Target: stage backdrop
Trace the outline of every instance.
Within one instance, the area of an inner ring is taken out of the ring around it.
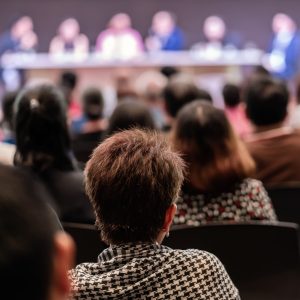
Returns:
[[[297,22],[300,26],[300,0],[194,0],[0,0],[0,33],[4,30],[12,19],[18,15],[27,14],[33,17],[35,29],[39,37],[39,51],[47,51],[50,40],[55,34],[58,25],[65,17],[74,17],[78,19],[81,25],[82,32],[88,35],[93,46],[100,31],[104,29],[108,21],[112,15],[118,12],[125,12],[132,16],[133,26],[140,31],[143,36],[146,35],[151,22],[151,18],[156,11],[164,9],[172,11],[178,16],[179,24],[186,33],[187,41],[187,47],[202,39],[202,26],[204,18],[209,15],[214,14],[222,16],[227,24],[229,30],[235,30],[241,33],[245,41],[253,41],[264,50],[267,47],[270,39],[271,31],[271,19],[274,14],[278,12],[284,12],[291,15]]]

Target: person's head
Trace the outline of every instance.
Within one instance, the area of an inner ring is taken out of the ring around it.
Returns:
[[[179,110],[185,105],[197,99],[206,100],[212,103],[212,99],[208,92],[202,89],[199,89],[191,78],[183,74],[173,75],[163,92],[165,103],[167,113],[172,117],[175,118]]]
[[[24,35],[33,30],[33,22],[30,16],[23,16],[19,18],[18,18],[12,26],[11,31],[12,34],[14,38],[19,39],[21,39]]]
[[[131,27],[131,20],[129,15],[125,13],[118,13],[111,18],[109,22],[109,28],[119,31],[125,30]]]
[[[71,71],[65,71],[60,74],[59,82],[58,80],[58,85],[61,89],[63,93],[68,105],[69,105],[72,99],[72,94],[75,89],[77,85],[78,79],[78,77],[75,72]]]
[[[287,86],[284,82],[277,80],[267,76],[261,76],[255,78],[248,83],[244,90],[244,99],[246,103],[246,113],[251,122],[256,126],[269,126],[278,124],[283,123],[285,119],[288,111],[289,93]]]
[[[170,66],[163,66],[160,70],[160,71],[165,77],[169,79],[173,76],[179,73],[179,71],[176,67]]]
[[[110,135],[118,131],[123,130],[129,129],[134,127],[150,129],[155,129],[155,123],[150,111],[147,106],[143,103],[137,100],[125,100],[120,102],[115,109],[112,114],[109,120],[109,126],[108,124],[107,134]]]
[[[170,35],[173,31],[175,27],[176,23],[176,17],[173,13],[166,11],[159,11],[153,16],[152,23],[152,27],[151,29],[157,34],[161,36],[166,36]]]
[[[79,24],[77,20],[73,18],[68,18],[61,23],[58,29],[58,33],[64,41],[68,42],[72,42],[78,35],[80,32],[80,28]]]
[[[15,105],[15,125],[16,145],[15,164],[29,167],[36,171],[41,172],[45,171],[51,168],[62,170],[72,170],[75,168],[71,153],[70,139],[68,129],[66,115],[66,106],[62,95],[58,89],[51,85],[41,85],[25,89],[18,95]]]
[[[183,178],[183,163],[178,154],[172,151],[162,136],[154,132],[135,129],[120,132],[107,139],[96,148],[87,164],[85,171],[86,181],[86,191],[94,207],[98,225],[101,231],[102,239],[109,244],[115,244],[145,242],[162,242],[164,235],[168,232],[176,210],[174,203],[177,199]]]
[[[296,30],[296,26],[295,22],[291,17],[286,14],[282,13],[276,13],[278,14],[274,15],[272,22],[272,28],[275,34],[280,33],[291,33],[295,31]]]
[[[235,134],[223,111],[204,101],[194,101],[183,108],[179,113],[174,127],[171,136],[172,143],[175,150],[181,152],[187,164],[188,171],[186,178],[187,184],[203,192],[222,192],[233,187],[237,183],[246,178],[252,175],[255,166],[253,161],[245,147]]]
[[[12,91],[10,92],[6,92],[3,97],[2,101],[3,121],[3,122],[8,129],[13,130],[13,119],[14,115],[13,108],[15,101],[19,91]]]
[[[210,41],[219,41],[223,39],[225,35],[226,31],[226,27],[225,23],[223,19],[217,16],[211,16],[207,18],[206,18],[204,22],[203,29],[204,34],[206,38]]]
[[[241,95],[240,88],[238,85],[234,84],[226,83],[228,84],[225,84],[222,91],[224,102],[226,107],[233,108],[239,105],[241,101]]]
[[[101,92],[98,88],[95,87],[91,87],[86,89],[83,93],[82,97],[83,107],[83,111],[86,117],[90,120],[98,120],[102,118],[103,111],[104,105],[104,101],[103,96]]]
[[[60,229],[57,217],[46,203],[39,185],[36,181],[16,169],[9,167],[0,166],[0,264],[1,298],[13,300],[25,299],[36,300],[61,300],[66,299],[70,289],[70,285],[67,274],[68,270],[73,266],[74,252],[74,245],[69,236],[63,233]]]

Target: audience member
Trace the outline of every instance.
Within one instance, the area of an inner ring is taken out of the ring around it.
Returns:
[[[183,106],[195,100],[206,100],[212,103],[212,99],[209,93],[204,90],[198,88],[192,78],[184,74],[179,73],[171,77],[168,83],[163,92],[165,103],[165,108],[168,116],[167,123],[164,129],[166,131],[170,130],[178,112]]]
[[[222,92],[225,106],[225,113],[233,128],[237,134],[241,137],[243,137],[251,132],[251,127],[245,113],[245,105],[241,101],[241,94],[240,87],[234,84],[228,84],[230,83],[224,85]]]
[[[83,187],[83,177],[81,172],[77,170],[76,162],[73,158],[67,124],[65,103],[62,95],[57,89],[50,85],[42,85],[24,90],[19,95],[16,101],[16,115],[15,119],[16,141],[17,150],[15,156],[15,165],[25,170],[30,174],[34,174],[42,180],[50,194],[53,196],[56,211],[62,221],[77,222],[85,222],[94,223],[94,217],[93,212],[86,198]]]
[[[96,51],[98,51],[102,54],[104,58],[109,59],[119,59],[124,60],[133,58],[139,55],[143,52],[143,42],[141,36],[138,31],[134,30],[131,26],[131,21],[130,16],[124,13],[120,13],[113,16],[109,22],[107,29],[100,33],[97,39],[96,46]]]
[[[146,71],[137,77],[135,84],[135,89],[140,99],[143,100],[150,109],[155,121],[156,127],[160,129],[164,127],[165,123],[165,114],[163,96],[163,91],[167,84],[168,80],[166,76],[157,71]]]
[[[290,117],[289,124],[294,128],[300,128],[300,77],[298,77],[296,81],[296,106],[294,107]]]
[[[99,255],[97,263],[88,263],[80,264],[70,272],[70,276],[74,292],[73,299],[127,298],[132,299],[170,299],[181,298],[200,299],[239,299],[238,292],[219,260],[212,254],[199,250],[174,250],[161,245],[164,238],[168,233],[176,210],[175,202],[177,198],[183,178],[183,162],[177,154],[171,151],[167,143],[155,133],[151,133],[138,130],[130,130],[118,133],[109,138],[97,147],[88,163],[85,171],[86,177],[86,190],[95,210],[102,239],[111,246]]]
[[[159,11],[153,16],[151,28],[150,28],[148,37],[146,38],[145,45],[149,51],[176,51],[184,49],[184,36],[182,31],[176,24],[177,18],[173,13],[166,11]]]
[[[264,184],[269,185],[300,181],[300,162],[299,158],[300,144],[300,132],[285,125],[287,114],[287,110],[289,99],[289,93],[286,85],[282,82],[273,79],[269,77],[260,77],[251,81],[245,89],[246,111],[247,115],[254,127],[254,133],[247,138],[247,146],[256,163],[257,167],[256,178],[262,181]]]
[[[76,133],[73,138],[73,145],[74,153],[77,159],[81,162],[86,162],[93,150],[100,142],[103,138],[103,134],[106,128],[106,120],[103,119],[103,112],[104,102],[103,97],[101,91],[97,88],[87,88],[83,94],[83,116],[78,120],[74,122],[73,126],[72,126]]]
[[[14,130],[13,127],[13,119],[14,115],[13,112],[13,108],[18,92],[19,91],[11,91],[13,92],[8,92],[3,96],[2,103],[2,110],[3,114],[2,125],[3,133],[4,135],[2,141],[6,143],[13,144],[15,144]]]
[[[255,165],[245,146],[235,134],[223,111],[214,107],[209,103],[202,101],[194,101],[183,108],[179,113],[172,134],[173,147],[182,154],[188,167],[185,182],[182,189],[182,196],[177,203],[178,207],[178,213],[174,220],[174,224],[198,225],[214,221],[231,221],[266,220],[275,220],[276,218],[271,202],[261,182],[251,178],[254,173]]]
[[[124,100],[118,104],[110,118],[107,131],[107,137],[119,131],[129,129],[135,127],[140,128],[144,128],[152,130],[156,129],[155,122],[148,107],[143,103],[136,100]]]
[[[287,80],[291,79],[295,76],[299,69],[300,40],[300,36],[295,21],[291,17],[287,15],[282,13],[277,13],[273,18],[272,23],[272,27],[274,34],[271,45],[269,64],[270,71],[276,76],[282,79],[286,79]]]
[[[1,299],[17,300],[21,299],[40,300],[66,300],[70,291],[70,285],[67,271],[73,266],[74,252],[74,244],[70,237],[66,234],[62,232],[57,218],[49,207],[42,191],[37,181],[32,179],[22,172],[11,167],[0,166],[0,265]]]
[[[78,79],[78,77],[75,72],[71,71],[65,71],[60,74],[60,76],[58,84],[59,87],[62,91],[65,99],[67,103],[68,111],[68,117],[72,120],[79,118],[81,115],[81,108],[79,104],[74,97],[74,91],[76,90]]]
[[[89,41],[86,35],[80,33],[80,26],[78,22],[75,18],[68,18],[61,23],[58,29],[57,34],[52,40],[49,47],[49,52],[52,54],[59,54],[70,53],[78,55],[86,55],[89,51]]]

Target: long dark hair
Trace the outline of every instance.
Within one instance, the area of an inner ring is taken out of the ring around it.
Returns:
[[[15,106],[15,120],[16,144],[17,148],[14,160],[15,165],[26,166],[38,172],[43,172],[49,169],[56,169],[64,171],[70,171],[77,168],[72,156],[70,138],[68,130],[66,114],[66,105],[62,95],[57,88],[49,84],[45,84],[31,88],[25,89],[18,95]]]

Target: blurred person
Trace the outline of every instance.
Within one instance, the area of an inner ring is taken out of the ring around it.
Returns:
[[[176,67],[170,66],[163,66],[160,70],[161,74],[165,76],[169,79],[174,75],[175,75],[179,73],[179,71]]]
[[[155,121],[157,128],[162,129],[165,124],[165,118],[166,118],[165,114],[163,96],[163,91],[167,84],[168,80],[166,76],[157,71],[146,71],[138,76],[135,81],[135,89],[140,99],[143,100],[150,109]]]
[[[248,135],[251,131],[251,127],[245,113],[245,106],[243,102],[242,104],[241,97],[241,90],[239,86],[235,84],[228,83],[224,85],[222,92],[225,106],[225,113],[233,128],[237,134],[241,137]]]
[[[150,28],[148,37],[146,38],[145,43],[147,50],[152,51],[174,51],[183,50],[184,46],[184,35],[182,31],[176,24],[177,20],[176,16],[172,13],[167,11],[159,11],[153,16],[151,28]]]
[[[296,128],[300,128],[300,76],[298,76],[296,80],[296,99],[295,108],[294,106],[291,112],[290,115],[289,123],[291,127]]]
[[[71,238],[61,230],[57,218],[47,204],[47,200],[37,181],[19,170],[13,168],[0,165],[0,266],[1,298],[13,300],[25,299],[36,300],[67,300],[70,290],[70,284],[67,271],[73,266],[74,258],[74,244]]]
[[[148,107],[143,103],[137,100],[124,100],[118,104],[111,116],[108,123],[108,127],[106,135],[109,136],[119,131],[130,129],[135,127],[140,128],[144,128],[152,130],[156,129],[155,122],[153,117]]]
[[[272,38],[268,67],[272,74],[279,78],[287,80],[293,79],[299,69],[300,40],[300,36],[295,21],[289,16],[283,13],[279,13],[274,16],[272,22],[273,36],[273,40]]]
[[[68,112],[68,116],[71,120],[78,119],[81,115],[82,114],[80,105],[79,104],[74,97],[74,93],[76,89],[78,81],[78,77],[76,73],[72,71],[65,71],[60,74],[60,77],[58,83],[59,88],[61,89],[65,98],[67,104]]]
[[[62,95],[57,88],[51,85],[39,85],[25,89],[18,95],[15,106],[16,111],[15,120],[16,151],[14,161],[15,165],[25,170],[30,174],[34,174],[42,181],[46,188],[54,199],[54,208],[62,221],[67,222],[94,223],[94,215],[91,207],[87,200],[83,186],[83,174],[78,168],[77,163],[73,156],[67,122],[65,102]]]
[[[210,222],[229,221],[269,220],[274,221],[276,217],[270,200],[261,182],[252,178],[255,168],[255,164],[242,141],[237,137],[223,111],[204,101],[195,101],[183,107],[178,114],[176,122],[171,135],[171,139],[174,149],[181,154],[187,165],[187,170],[181,196],[177,203],[178,213],[173,220],[175,224],[195,225],[196,226]]]
[[[212,98],[210,94],[206,91],[202,89],[198,88],[193,79],[185,74],[179,74],[172,76],[167,85],[163,91],[163,95],[165,103],[165,108],[167,115],[166,126],[162,129],[165,131],[169,131],[173,124],[177,114],[180,109],[185,105],[195,100],[206,100],[212,103]]]
[[[74,18],[68,18],[63,21],[60,25],[57,31],[57,35],[52,39],[49,48],[49,53],[54,54],[72,53],[75,54],[87,54],[89,51],[89,42],[88,37],[80,32],[80,26],[78,21]]]
[[[111,246],[98,255],[98,263],[88,263],[80,264],[70,272],[70,276],[74,293],[72,299],[82,299],[86,298],[93,300],[106,298],[113,299],[175,299],[184,297],[191,299],[216,299],[239,300],[239,294],[220,261],[212,254],[199,250],[174,250],[160,244],[168,234],[176,209],[176,203],[183,178],[183,163],[178,154],[171,151],[170,147],[162,137],[155,133],[136,129],[120,132],[107,139],[97,147],[88,163],[85,171],[86,179],[86,190],[93,205],[97,216],[97,223],[100,230],[102,239]]]
[[[270,77],[259,77],[249,82],[244,91],[244,98],[246,102],[246,113],[254,128],[254,132],[247,137],[247,146],[257,165],[257,171],[255,177],[260,180],[266,185],[273,185],[294,182],[300,182],[300,162],[299,158],[300,144],[300,133],[298,129],[293,129],[286,123],[288,115],[288,107],[290,95],[286,84],[278,80],[273,79]]]
[[[78,160],[85,163],[89,158],[94,148],[102,141],[104,132],[107,126],[107,121],[103,118],[104,100],[101,92],[98,88],[92,87],[85,90],[82,96],[83,108],[83,116],[78,120],[74,122],[72,126],[75,133],[72,143],[75,155]]]
[[[7,92],[4,95],[2,101],[2,105],[3,117],[2,121],[3,137],[2,142],[10,144],[15,144],[14,128],[13,124],[14,114],[13,109],[16,98],[19,92],[18,89],[17,91]]]
[[[13,22],[12,26],[0,36],[0,56],[6,53],[15,52],[22,52],[33,51],[37,44],[37,37],[34,31],[33,22],[31,17],[27,16],[22,16]]]
[[[99,34],[96,44],[95,50],[103,55],[106,59],[119,59],[123,60],[130,59],[136,57],[141,54],[144,50],[143,43],[141,36],[139,32],[132,28],[131,20],[128,14],[122,13],[118,13],[112,17],[108,24],[108,28]]]

